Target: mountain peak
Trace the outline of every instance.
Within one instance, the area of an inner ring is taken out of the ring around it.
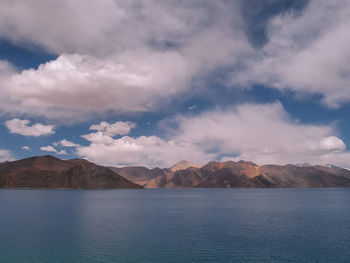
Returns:
[[[173,172],[180,170],[182,170],[186,169],[190,167],[199,168],[203,166],[201,165],[200,165],[184,160],[181,161],[177,163],[169,169]]]
[[[258,166],[258,165],[251,161],[241,160],[239,161],[238,162],[238,163],[245,164],[249,164],[253,166]]]

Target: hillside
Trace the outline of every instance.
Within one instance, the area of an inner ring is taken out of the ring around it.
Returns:
[[[94,164],[83,159],[61,160],[52,156],[39,156],[11,162],[0,163],[0,188],[85,188],[126,188],[137,189],[142,187],[126,179],[108,168]]]

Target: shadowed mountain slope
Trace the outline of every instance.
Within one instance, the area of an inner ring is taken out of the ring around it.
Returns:
[[[131,181],[136,183],[140,185],[145,185],[157,177],[165,176],[169,172],[168,169],[161,169],[159,168],[149,169],[145,167],[139,166],[135,166],[131,167],[124,167],[122,168],[110,167],[110,169]],[[155,187],[157,187],[156,184]]]
[[[52,156],[40,156],[11,162],[0,163],[0,188],[93,188],[126,188],[137,189],[142,187],[126,179],[108,168],[94,164],[82,159],[61,160]]]

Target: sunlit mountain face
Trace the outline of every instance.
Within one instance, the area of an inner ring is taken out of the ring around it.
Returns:
[[[167,168],[182,160],[200,164],[216,161],[220,162],[246,160],[258,164],[329,164],[349,169],[350,154],[347,147],[350,142],[350,71],[350,36],[348,32],[350,2],[345,0],[220,1],[133,1],[105,0],[88,3],[82,0],[49,1],[45,0],[9,1],[0,2],[0,162],[48,154],[64,159],[83,158],[100,165],[117,167],[136,166]]]

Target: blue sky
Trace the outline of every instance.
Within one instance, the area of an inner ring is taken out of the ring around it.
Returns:
[[[346,0],[324,1],[287,0],[283,1],[179,1],[148,2],[107,0],[90,3],[80,0],[60,1],[16,1],[4,1],[0,5],[0,161],[19,159],[35,155],[51,154],[66,159],[79,157],[104,165],[138,165],[167,167],[183,159],[199,163],[215,160],[220,161],[246,159],[260,164],[269,163],[285,164],[309,162],[315,164],[329,163],[349,167],[350,122],[349,117],[350,103],[350,35],[348,31],[350,4]]]

